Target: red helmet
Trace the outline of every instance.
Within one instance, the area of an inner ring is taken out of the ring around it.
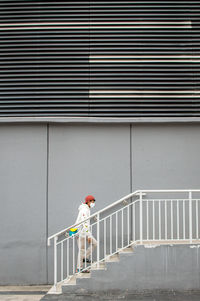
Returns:
[[[95,200],[94,196],[90,195],[89,195],[85,197],[85,202],[86,204],[90,201],[94,200],[95,202]]]

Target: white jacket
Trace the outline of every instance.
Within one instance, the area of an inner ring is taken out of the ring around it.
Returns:
[[[83,203],[78,207],[79,212],[77,218],[75,222],[75,224],[80,222],[89,217],[90,217],[90,209],[88,205]],[[81,236],[85,236],[91,237],[92,235],[90,231],[90,220],[87,220],[86,222],[76,227],[77,229],[78,227],[78,232],[80,235]]]

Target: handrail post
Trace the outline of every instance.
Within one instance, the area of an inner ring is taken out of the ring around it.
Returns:
[[[189,191],[189,235],[190,243],[192,243],[192,191]]]
[[[56,237],[58,236],[54,237],[54,285],[56,289],[57,281],[57,243],[58,237]]]
[[[97,267],[99,268],[100,253],[100,226],[99,222],[100,224],[99,217],[99,212],[97,215]]]
[[[140,244],[142,244],[143,236],[143,219],[142,204],[143,200],[142,199],[142,195],[143,195],[141,190],[139,194],[140,198]]]

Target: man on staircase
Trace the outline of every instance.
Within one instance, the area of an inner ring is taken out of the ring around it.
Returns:
[[[78,226],[78,234],[76,235],[79,251],[77,261],[77,267],[76,272],[79,272],[83,270],[83,262],[91,263],[90,257],[92,252],[93,252],[97,245],[97,241],[92,235],[90,231],[90,221],[89,218],[86,222]],[[85,202],[80,205],[78,209],[79,211],[77,218],[75,223],[78,223],[89,217],[90,217],[90,208],[93,208],[95,205],[95,200],[94,196],[90,195],[89,195],[85,197]],[[88,241],[89,245],[89,246],[86,251],[86,240]],[[88,268],[82,272],[89,272]]]

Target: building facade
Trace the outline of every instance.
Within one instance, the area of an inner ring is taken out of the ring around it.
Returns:
[[[0,284],[43,284],[52,282],[52,250],[47,247],[47,237],[52,234],[74,223],[80,203],[88,193],[94,194],[97,201],[96,211],[136,189],[199,189],[200,167],[199,155],[200,151],[199,64],[199,4],[195,1],[43,1],[0,1],[1,9],[1,89],[0,112],[0,197],[1,204],[0,275]],[[187,272],[187,278],[190,284],[189,288],[199,288],[200,278],[193,282],[193,269],[198,267],[195,260],[200,257],[195,252],[193,264]],[[174,281],[175,289],[179,282]],[[191,254],[187,252],[188,260]]]

